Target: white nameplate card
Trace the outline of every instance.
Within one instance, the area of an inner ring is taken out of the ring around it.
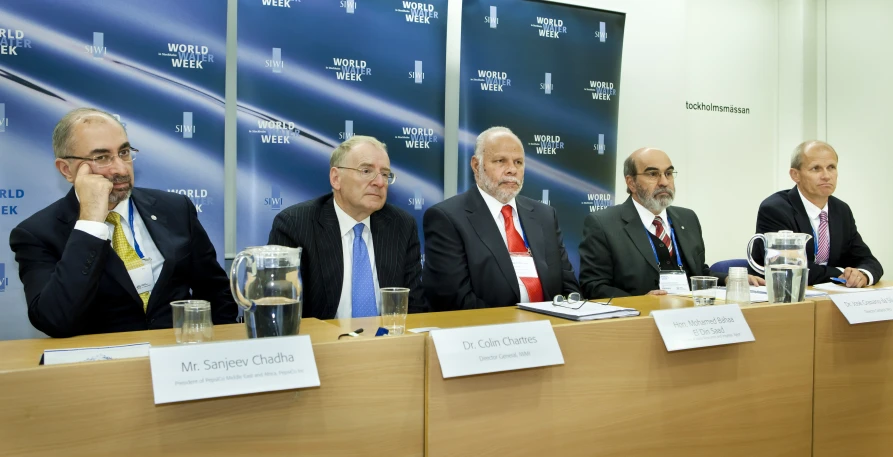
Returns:
[[[158,347],[150,348],[150,358],[155,404],[159,404],[262,392],[294,389],[319,386],[320,382],[309,335],[255,339]]]
[[[42,358],[44,365],[48,365],[98,361],[146,357],[149,355],[150,343],[146,343],[112,346],[45,350]]]
[[[756,341],[742,313],[740,308],[736,303],[727,305],[707,306],[666,310],[656,310],[651,313],[668,351],[672,351]]]
[[[440,363],[443,378],[447,378],[564,364],[564,359],[550,322],[544,320],[529,322],[432,330],[430,331]]]
[[[835,304],[850,324],[855,324],[891,320],[893,320],[893,291],[889,290],[878,290],[876,291],[867,291],[859,293],[837,294],[832,294],[828,296]]]

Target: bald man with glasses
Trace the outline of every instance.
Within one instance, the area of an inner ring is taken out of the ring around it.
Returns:
[[[384,287],[409,287],[409,313],[426,311],[420,283],[422,267],[416,220],[407,212],[386,202],[388,189],[397,179],[391,168],[386,146],[374,137],[355,135],[338,146],[331,155],[329,173],[332,192],[313,200],[294,205],[281,211],[274,220],[268,244],[302,248],[301,267],[303,286],[303,316],[321,319],[345,319],[380,315],[380,290]]]

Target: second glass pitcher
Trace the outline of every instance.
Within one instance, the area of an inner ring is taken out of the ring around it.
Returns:
[[[302,312],[300,265],[301,248],[293,248],[270,245],[272,246],[249,247],[237,255],[232,264],[230,280],[232,293],[238,305],[243,309],[247,333],[249,338],[298,335]],[[238,275],[241,263],[245,263],[245,272],[243,276]]]

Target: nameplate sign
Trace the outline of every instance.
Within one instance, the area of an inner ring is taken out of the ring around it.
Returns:
[[[850,324],[856,324],[889,320],[893,320],[893,290],[878,290],[865,292],[841,294],[832,294],[828,296],[838,308]]]
[[[742,313],[740,307],[736,304],[721,305],[651,311],[651,315],[655,322],[668,351],[674,351],[755,341],[753,334]]]
[[[564,364],[564,359],[550,322],[544,320],[529,322],[432,330],[430,331],[441,367],[443,378],[449,378]]]
[[[309,335],[255,339],[158,347],[152,347],[149,352],[155,403],[159,404],[219,397],[320,386],[320,382]]]

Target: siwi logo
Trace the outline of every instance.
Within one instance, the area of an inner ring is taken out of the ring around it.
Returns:
[[[168,52],[159,54],[171,58],[172,67],[180,68],[203,69],[203,62],[214,63],[214,55],[210,54],[208,46],[203,46],[188,44],[172,43],[168,43]]]
[[[345,120],[345,124],[344,131],[339,133],[339,140],[345,140],[349,139],[354,136],[354,126],[352,120]]]
[[[291,8],[291,1],[295,1],[299,3],[302,1],[300,0],[262,0],[262,5],[265,6],[277,7],[286,8]]]
[[[25,194],[24,189],[0,189],[0,199],[20,199],[24,198]],[[0,215],[18,215],[17,209],[18,205],[4,205],[0,205]]]
[[[8,288],[8,278],[6,277],[5,270],[5,265],[4,263],[0,263],[0,292],[5,292],[6,288],[7,286]]]
[[[438,139],[433,130],[434,129],[418,127],[402,127],[402,135],[395,136],[395,138],[404,140],[406,149],[430,149],[430,143],[436,143]]]
[[[19,49],[31,49],[31,40],[25,38],[25,34],[22,30],[12,29],[0,29],[0,55],[13,55],[18,56]]]
[[[203,213],[203,206],[212,204],[212,199],[208,195],[207,189],[167,189],[168,192],[174,193],[187,196],[195,206],[197,213]]]
[[[424,200],[421,191],[414,191],[414,196],[409,198],[409,205],[413,207],[414,210],[423,210]]]
[[[124,122],[119,114],[112,113],[112,115],[125,129],[126,131],[127,124],[128,123]]]
[[[281,73],[284,65],[281,55],[281,48],[272,48],[272,59],[265,60],[265,68],[271,68],[273,73]]]
[[[552,93],[554,86],[552,83],[552,73],[545,73],[544,83],[540,83],[540,89],[543,89],[547,95]]]
[[[283,199],[281,196],[281,190],[279,185],[271,185],[271,196],[267,198],[264,198],[264,206],[270,206],[270,209],[277,211],[281,209],[283,204]]]
[[[532,27],[539,28],[538,32],[540,37],[558,39],[560,34],[567,34],[567,29],[564,25],[563,20],[537,16],[535,24],[531,24]]]
[[[5,103],[0,103],[0,133],[6,132],[6,130],[9,124],[9,120],[6,114]]]
[[[593,100],[610,101],[612,95],[618,94],[614,86],[613,82],[599,81],[590,81],[590,86],[584,90],[591,92]]]
[[[547,189],[543,189],[542,192],[542,197],[541,202],[546,205],[550,205],[549,194],[549,190]]]
[[[193,112],[183,112],[183,120],[182,124],[175,126],[175,133],[182,133],[182,137],[188,139],[193,138],[193,134],[196,132],[196,128],[193,122]]]
[[[336,79],[348,81],[363,82],[362,77],[365,76],[371,75],[371,68],[369,68],[367,62],[364,60],[333,58],[333,66],[326,67],[326,69],[335,71]]]
[[[354,14],[355,10],[357,6],[357,0],[341,0],[339,4],[340,7],[345,9],[348,14]]]
[[[484,21],[489,25],[491,29],[496,29],[498,24],[497,10],[497,6],[490,6],[489,9],[490,11],[489,16],[485,16]]]
[[[434,5],[425,3],[407,1],[403,1],[402,4],[403,8],[394,10],[397,12],[404,13],[406,22],[430,24],[430,18],[438,19],[438,13],[435,9]]]
[[[100,32],[93,32],[93,45],[85,45],[86,52],[92,54],[94,59],[102,59],[107,52],[107,49],[104,44],[104,33]]]
[[[594,144],[592,149],[598,153],[598,155],[604,155],[605,151],[605,147],[604,134],[598,134],[598,143]]]
[[[253,130],[249,133],[260,133],[262,143],[267,144],[290,144],[290,139],[297,138],[300,134],[300,130],[296,128],[295,123],[293,122],[272,121],[258,120],[257,122],[258,130]]]
[[[534,135],[534,142],[529,143],[529,145],[536,146],[536,153],[543,155],[557,155],[557,150],[566,148],[564,143],[559,135]]]
[[[500,72],[485,70],[477,70],[478,78],[473,78],[470,80],[480,82],[481,91],[503,91],[505,86],[511,86],[511,82],[506,72]]]
[[[591,194],[587,194],[587,201],[582,202],[583,205],[589,206],[589,212],[594,212],[602,210],[607,208],[613,204],[611,194],[607,193],[603,194]]]
[[[606,28],[605,22],[600,22],[599,25],[599,31],[595,31],[595,37],[600,39],[598,40],[603,43],[606,42],[607,37]]]
[[[422,84],[424,79],[424,74],[422,69],[423,65],[423,62],[419,60],[416,60],[414,66],[414,71],[409,72],[409,78],[414,80],[415,84]]]

